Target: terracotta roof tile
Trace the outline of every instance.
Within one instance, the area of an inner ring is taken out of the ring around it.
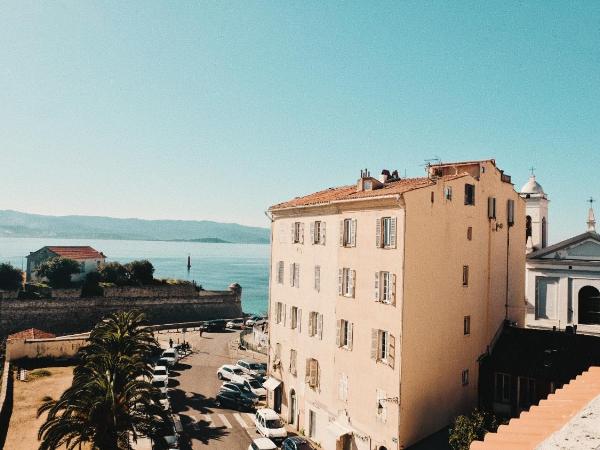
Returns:
[[[434,185],[436,182],[427,177],[422,177],[418,178],[407,178],[385,183],[384,186],[378,189],[363,191],[357,191],[357,184],[331,188],[274,205],[269,208],[269,210],[276,210],[297,207],[320,205],[328,204],[341,201],[347,201],[357,199],[381,197],[391,195],[400,195],[406,192]],[[446,181],[467,176],[466,172],[456,175],[440,177],[440,179]]]
[[[13,339],[17,340],[24,339],[34,339],[55,338],[57,335],[47,332],[34,328],[29,329],[25,330],[9,335],[6,339]]]
[[[48,246],[47,248],[52,252],[62,257],[72,259],[101,259],[105,257],[102,253],[89,246]]]

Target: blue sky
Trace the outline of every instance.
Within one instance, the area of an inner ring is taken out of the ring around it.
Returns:
[[[532,164],[551,199],[550,241],[585,231],[586,197],[600,197],[600,2],[196,2],[79,2],[31,2],[14,0],[0,3],[0,207],[40,213],[102,215],[124,217],[210,219],[268,226],[263,211],[272,203],[330,186],[355,182],[362,167],[377,173],[383,168],[396,168],[410,176],[422,176],[424,159],[437,156],[445,161],[494,157],[520,188]]]

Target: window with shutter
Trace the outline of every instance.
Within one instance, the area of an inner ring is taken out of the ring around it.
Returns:
[[[513,226],[515,222],[514,218],[515,218],[514,212],[515,210],[515,204],[514,200],[510,199],[509,199],[507,203],[507,221],[509,226]]]
[[[296,364],[297,354],[296,350],[292,349],[290,351],[290,358],[289,371],[294,377],[297,373]]]
[[[301,264],[297,263],[295,265],[295,287],[298,288],[299,288],[299,279],[300,269],[300,265]]]
[[[469,371],[470,370],[466,369],[462,371],[462,384],[463,386],[467,386],[469,383]]]
[[[349,281],[350,284],[349,289],[349,296],[353,298],[355,297],[355,291],[356,275],[356,271],[354,270],[350,270],[350,274]]]
[[[338,272],[338,293],[340,296],[343,295],[343,276],[344,274],[343,269],[339,269]]]
[[[323,334],[323,316],[322,314],[318,314],[317,323],[317,333],[320,340],[322,340]]]
[[[380,294],[380,272],[376,272],[375,274],[374,291],[374,298],[376,302],[377,302],[381,301]]]
[[[296,243],[297,241],[297,223],[295,222],[294,221],[291,225],[291,243]]]
[[[278,264],[277,277],[277,281],[279,284],[283,284],[284,280],[284,263],[283,261],[279,261]]]
[[[304,223],[300,223],[299,238],[299,242],[300,244],[304,244]]]
[[[320,224],[320,243],[321,245],[325,245],[326,243],[326,222],[322,221]]]
[[[297,326],[297,322],[298,308],[294,306],[291,307],[290,327],[291,329],[295,329]]]
[[[315,221],[310,223],[310,229],[311,243],[314,244],[318,243],[318,240],[316,240],[315,235],[315,229],[317,223],[319,223]]]
[[[321,291],[320,290],[320,266],[316,265],[315,267],[314,280],[314,287],[317,292]]]
[[[341,335],[342,331],[342,320],[336,320],[336,346],[339,347],[341,346],[342,339]]]
[[[283,326],[285,327],[287,324],[287,305],[283,304]]]
[[[347,343],[346,345],[349,350],[352,350],[353,346],[353,323],[348,323],[347,328],[347,340],[346,338]]]
[[[353,219],[351,223],[351,237],[350,246],[352,247],[356,247],[356,241],[357,223],[357,219]]]
[[[387,361],[390,367],[393,369],[395,365],[395,337],[387,332],[388,336],[388,342]]]
[[[293,264],[290,264],[290,286],[294,287],[295,277],[295,263],[291,263]]]
[[[444,192],[446,200],[452,200],[452,187],[450,186],[446,186]]]
[[[475,205],[475,185],[471,184],[465,184],[465,199],[464,204],[467,205]]]
[[[396,305],[396,276],[397,275],[393,274],[391,276],[391,302],[389,302],[393,305]]]
[[[470,316],[464,316],[463,325],[463,329],[464,335],[469,335],[470,333]]]
[[[376,247],[380,248],[381,247],[383,246],[382,241],[382,222],[386,219],[384,218],[377,218],[376,221]]]
[[[467,238],[470,242],[472,239],[472,228],[470,225],[467,229]]]
[[[496,219],[496,198],[494,197],[488,197],[488,218],[491,219]]]
[[[346,223],[346,220],[342,220],[340,221],[339,234],[339,243],[341,247],[345,246]]]
[[[302,309],[300,308],[298,308],[297,313],[297,325],[298,333],[301,333],[302,327]]]
[[[378,344],[379,334],[379,330],[375,329],[371,329],[371,359],[376,360],[378,359],[378,350],[379,346]]]
[[[307,357],[306,361],[305,378],[305,382],[308,383],[310,382],[311,366],[311,359]]]
[[[389,248],[396,248],[396,244],[397,240],[396,236],[397,232],[397,219],[396,217],[392,217],[390,223],[390,237],[389,242],[390,240]]]
[[[463,274],[462,285],[464,286],[468,286],[469,282],[469,267],[470,266],[466,265],[464,266],[463,267]]]

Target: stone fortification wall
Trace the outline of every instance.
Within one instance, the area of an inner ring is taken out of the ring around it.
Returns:
[[[123,310],[138,309],[145,313],[149,324],[157,324],[185,322],[223,318],[233,318],[242,316],[241,299],[241,287],[235,283],[226,291],[196,291],[194,287],[187,285],[114,288],[106,288],[104,297],[80,298],[79,291],[67,290],[54,290],[50,299],[20,299],[9,293],[0,293],[0,336],[5,336],[12,333],[33,327],[59,335],[89,331],[99,320],[111,313]]]

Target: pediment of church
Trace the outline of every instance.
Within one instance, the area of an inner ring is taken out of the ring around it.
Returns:
[[[600,260],[600,235],[593,232],[589,232],[534,252],[528,255],[528,259],[537,259],[548,260],[552,259],[561,260],[581,260],[596,261]]]

